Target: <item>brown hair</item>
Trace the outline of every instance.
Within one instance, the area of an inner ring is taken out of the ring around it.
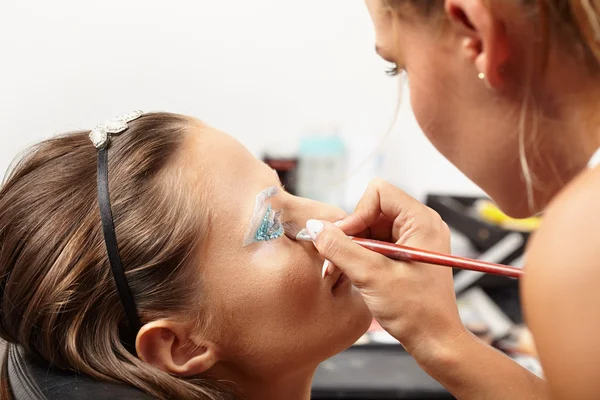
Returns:
[[[20,161],[8,176],[0,192],[0,336],[7,341],[21,345],[31,354],[60,368],[71,369],[100,380],[122,382],[136,387],[157,398],[233,399],[215,384],[198,378],[175,377],[145,363],[128,352],[121,342],[120,333],[127,321],[113,280],[104,242],[97,199],[96,172],[97,153],[86,132],[76,132],[48,140],[37,145]],[[111,202],[120,254],[142,323],[162,318],[195,317],[201,325],[201,277],[191,255],[197,253],[208,222],[206,210],[201,209],[186,183],[177,160],[190,121],[187,117],[165,113],[152,113],[132,122],[126,132],[112,139],[109,160]]]

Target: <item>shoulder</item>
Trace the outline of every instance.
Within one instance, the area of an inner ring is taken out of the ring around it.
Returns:
[[[536,275],[540,274],[564,273],[567,266],[575,265],[569,275],[576,273],[595,273],[600,270],[600,167],[590,171],[586,171],[579,176],[561,192],[545,211],[540,229],[533,235],[528,251],[528,268],[531,264],[531,273]]]
[[[532,238],[528,250],[525,276],[522,284],[525,313],[535,339],[546,375],[556,398],[563,398],[570,388],[581,388],[581,398],[587,398],[588,394],[600,392],[600,384],[597,378],[600,374],[600,369],[597,362],[600,358],[600,342],[596,339],[600,328],[600,243],[600,167],[583,173],[564,189],[547,209],[541,227]]]

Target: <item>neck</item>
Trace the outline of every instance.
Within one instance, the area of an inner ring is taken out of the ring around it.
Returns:
[[[557,123],[553,133],[557,136],[563,136],[563,140],[568,147],[574,147],[569,156],[572,165],[583,169],[591,156],[600,146],[600,68],[595,60],[590,60],[586,57],[566,53],[558,45],[550,52],[549,63],[549,74],[555,78],[548,79],[547,84],[549,92],[545,93],[551,100],[551,110],[557,110],[556,114],[551,111],[549,115],[557,117],[561,124]],[[569,146],[569,142],[576,146]]]
[[[543,188],[541,199],[547,204],[560,189],[586,168],[589,159],[600,146],[600,74],[583,71],[581,65],[574,65],[572,61],[565,62],[565,58],[551,57],[549,75],[558,78],[545,80],[536,98],[544,100],[538,103],[539,123],[536,133],[539,137],[533,139],[533,162],[537,164],[536,173]]]
[[[314,370],[310,373],[299,374],[295,376],[284,377],[277,379],[269,379],[268,381],[247,383],[244,387],[243,392],[248,400],[277,400],[281,399],[298,400],[309,400],[311,397],[311,385],[314,374]]]
[[[263,373],[258,373],[254,372],[250,374],[240,371],[222,370],[215,374],[219,380],[234,382],[235,388],[245,400],[278,400],[282,399],[291,400],[310,400],[311,396],[311,392],[312,380],[317,367],[311,367],[286,373],[276,372],[277,368],[269,368]]]

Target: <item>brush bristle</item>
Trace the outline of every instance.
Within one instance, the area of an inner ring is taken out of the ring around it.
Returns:
[[[291,221],[281,223],[284,229],[284,232],[287,237],[293,240],[296,240],[296,237],[298,233],[299,233],[301,229],[296,223]]]

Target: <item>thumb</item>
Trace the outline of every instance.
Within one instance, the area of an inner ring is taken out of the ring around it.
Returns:
[[[310,220],[306,222],[306,227],[312,239],[317,250],[325,259],[330,261],[346,274],[357,288],[371,288],[376,285],[378,280],[385,280],[383,272],[390,261],[384,256],[366,249],[354,242],[339,228],[333,224],[325,221],[315,220]]]

